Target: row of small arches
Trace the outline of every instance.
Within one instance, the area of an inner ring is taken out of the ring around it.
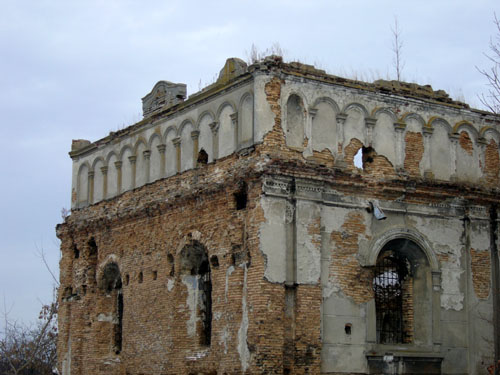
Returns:
[[[421,129],[432,131],[438,125],[443,126],[447,131],[449,135],[458,134],[463,130],[467,131],[472,139],[476,142],[484,138],[489,134],[493,136],[497,142],[500,138],[500,132],[491,126],[484,126],[478,131],[470,121],[462,120],[452,124],[445,119],[439,116],[432,116],[425,120],[420,114],[413,112],[406,112],[399,116],[389,107],[374,107],[370,112],[363,104],[356,102],[352,102],[345,105],[341,108],[334,99],[324,96],[315,99],[310,107],[307,104],[306,96],[294,91],[288,95],[286,100],[287,106],[287,118],[291,112],[295,112],[298,106],[302,115],[310,115],[313,119],[317,116],[322,104],[328,106],[333,113],[333,117],[339,121],[350,112],[355,111],[362,115],[366,121],[375,123],[384,114],[390,117],[394,124],[399,124],[404,125],[413,120],[420,124]]]
[[[253,144],[253,97],[249,92],[242,96],[238,110],[233,103],[225,102],[221,105],[215,115],[209,110],[202,112],[197,121],[188,118],[182,121],[178,126],[170,125],[162,132],[159,127],[147,139],[139,135],[134,144],[126,144],[118,150],[111,150],[104,156],[98,156],[91,161],[85,160],[78,166],[76,193],[76,206],[81,207],[121,193],[161,178],[168,177],[192,168],[197,165],[198,155],[202,149],[205,156],[205,162],[210,162],[231,154],[235,151]]]

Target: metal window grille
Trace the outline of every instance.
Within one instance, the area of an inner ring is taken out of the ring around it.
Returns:
[[[378,261],[375,270],[373,282],[373,287],[375,296],[376,310],[377,343],[403,343],[404,330],[403,323],[403,289],[402,287],[403,281],[407,274],[407,268],[405,259],[399,259],[393,256],[386,256]]]
[[[211,337],[212,315],[212,287],[210,271],[209,271],[201,275],[199,288],[202,292],[201,296],[202,304],[200,311],[201,315],[202,327],[202,333],[200,343],[203,345],[211,345]]]

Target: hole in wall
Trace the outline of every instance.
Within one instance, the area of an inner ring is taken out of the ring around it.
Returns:
[[[354,165],[356,168],[363,169],[363,163],[362,159],[363,157],[362,152],[362,148],[360,148],[355,155],[354,158],[353,163],[354,161]]]
[[[91,257],[97,256],[98,252],[98,250],[94,237],[93,237],[88,241],[89,255]]]
[[[365,168],[367,164],[373,163],[374,159],[373,158],[375,155],[375,150],[371,147],[362,147],[362,160],[363,168]]]
[[[152,278],[153,280],[157,280],[157,271],[153,271],[152,274]]]
[[[170,268],[169,276],[173,277],[175,273],[174,266],[174,259],[173,255],[169,253],[168,255],[167,253],[167,261]]]
[[[79,258],[80,254],[80,252],[76,245],[77,244],[73,244],[73,248],[74,258],[77,259]]]
[[[352,325],[351,323],[347,323],[346,325],[345,323],[345,334],[347,335],[351,335],[352,331]]]
[[[362,146],[357,152],[354,157],[353,162],[355,167],[364,170],[367,166],[369,164],[373,163],[374,159],[375,154],[376,156],[375,150],[371,147],[370,146],[366,147]]]
[[[197,161],[197,165],[206,165],[208,162],[208,155],[206,151],[202,148],[199,152],[198,154]]]
[[[217,268],[219,267],[219,263],[218,258],[216,255],[212,255],[210,259],[210,263],[212,267]]]
[[[236,210],[241,210],[246,208],[248,196],[247,195],[247,184],[243,181],[241,181],[238,189],[234,194],[235,203],[236,207]]]
[[[138,282],[141,283],[143,282],[143,274],[141,271],[138,276]]]
[[[129,285],[130,278],[128,273],[127,275],[126,273],[125,280],[125,285]]]

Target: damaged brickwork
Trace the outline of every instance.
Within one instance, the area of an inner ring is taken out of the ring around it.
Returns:
[[[143,98],[144,120],[95,142],[76,140],[72,146],[72,213],[56,230],[61,241],[58,362],[59,374],[154,375],[192,374],[217,375],[246,374],[362,374],[377,373],[484,374],[499,341],[493,323],[499,294],[493,291],[498,278],[497,223],[500,128],[499,117],[473,109],[428,86],[386,81],[367,83],[332,76],[309,65],[285,62],[273,55],[248,67],[241,59],[229,58],[215,83],[186,98],[185,84],[161,81]]]

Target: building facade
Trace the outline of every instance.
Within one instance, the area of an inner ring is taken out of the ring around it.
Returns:
[[[186,99],[186,86],[161,80],[143,100],[144,120],[95,142],[73,140],[72,213],[56,229],[61,242],[58,357],[60,374],[366,374],[370,373],[485,374],[498,355],[498,229],[500,120],[492,114],[473,109],[428,86],[384,81],[365,83],[332,76],[305,64],[283,62],[279,57],[272,56],[249,66],[239,59],[228,59],[216,82]]]

